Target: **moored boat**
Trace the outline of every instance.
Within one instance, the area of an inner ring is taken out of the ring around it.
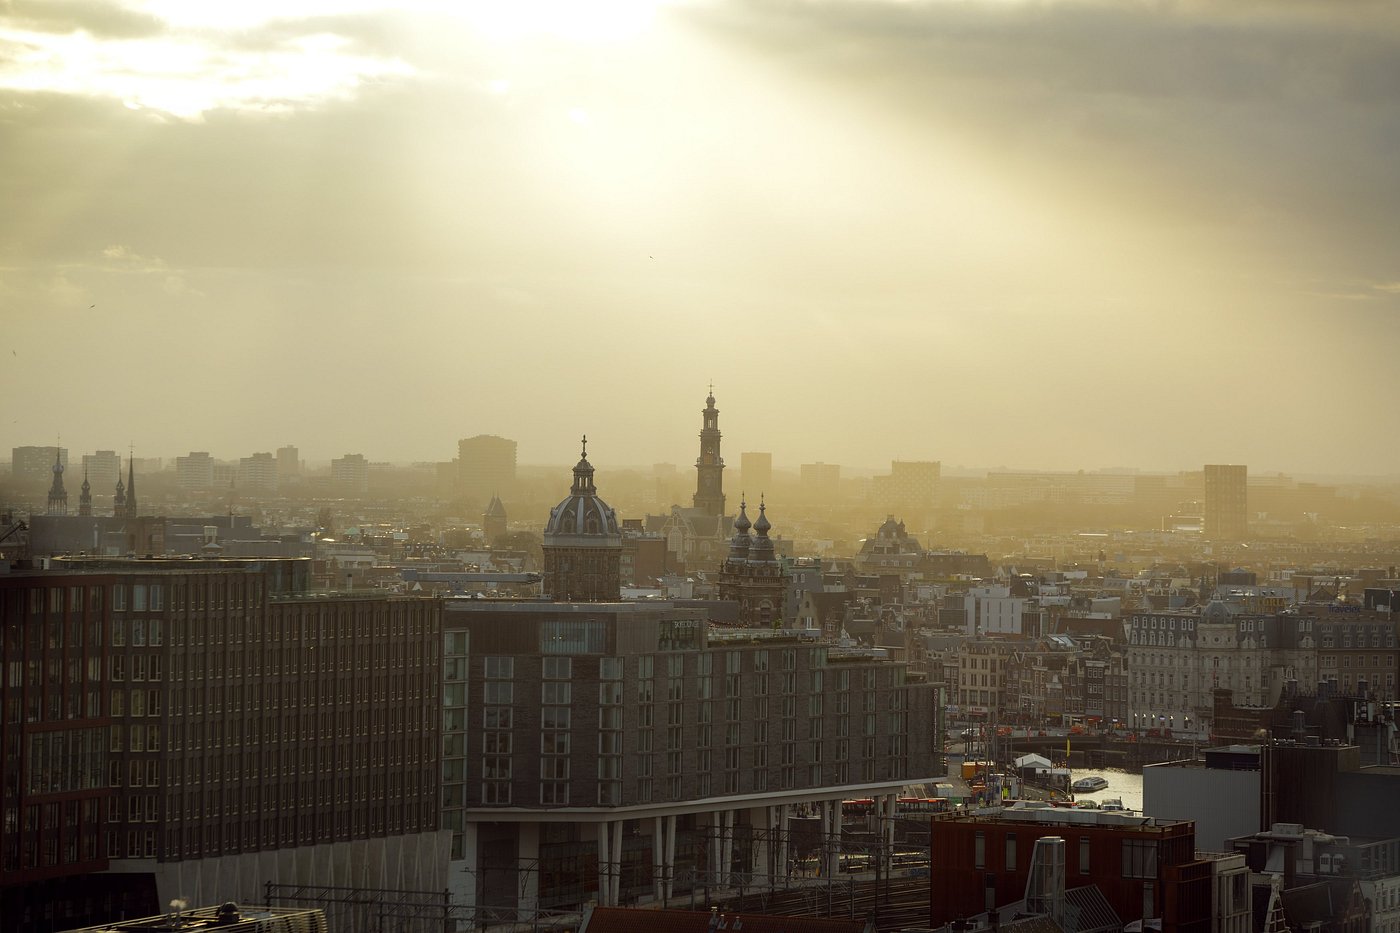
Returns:
[[[1074,781],[1072,785],[1072,790],[1077,793],[1092,792],[1102,790],[1108,786],[1108,782],[1105,778],[1095,775],[1091,775]]]

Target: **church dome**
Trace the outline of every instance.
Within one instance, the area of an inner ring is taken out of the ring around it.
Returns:
[[[734,524],[736,532],[731,539],[730,560],[746,560],[752,543],[752,537],[749,532],[752,525],[746,514],[746,503],[741,499],[741,510]]]
[[[562,537],[597,539],[599,543],[618,543],[620,539],[620,526],[614,510],[598,496],[594,482],[594,469],[586,458],[586,437],[583,452],[573,471],[574,480],[569,496],[552,509],[544,533],[545,542]]]

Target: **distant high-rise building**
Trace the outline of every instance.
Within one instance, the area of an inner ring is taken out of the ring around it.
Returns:
[[[113,450],[99,450],[92,454],[82,455],[82,465],[84,472],[92,486],[98,490],[100,494],[107,494],[114,488],[120,476],[121,469],[120,458]]]
[[[715,406],[716,401],[711,390],[706,400],[706,407],[702,412],[702,430],[700,434],[700,452],[696,462],[697,476],[697,486],[692,506],[704,514],[718,518],[724,516],[723,470],[724,464],[721,454],[721,433],[718,427],[718,410]]]
[[[891,472],[886,476],[876,476],[872,485],[872,495],[878,500],[877,504],[889,512],[924,515],[935,506],[937,489],[941,471],[941,463],[936,461],[896,461],[891,462]]]
[[[800,465],[800,483],[803,494],[808,499],[829,497],[838,493],[840,481],[840,465],[818,462]]]
[[[68,464],[68,449],[54,446],[27,446],[12,448],[11,472],[14,479],[23,482],[50,482],[52,477],[52,467],[56,459],[66,468]]]
[[[369,464],[363,454],[347,454],[342,457],[331,461],[332,485],[340,492],[362,494],[368,491],[369,483]]]
[[[742,452],[741,457],[741,492],[748,494],[761,494],[772,489],[772,452]]]
[[[240,459],[237,481],[238,487],[245,492],[258,493],[276,493],[280,472],[279,463],[270,452],[261,452]]]
[[[278,476],[281,480],[301,475],[301,464],[298,447],[289,445],[279,448],[276,452],[276,467]]]
[[[458,444],[458,459],[459,481],[462,493],[469,498],[485,501],[494,495],[511,493],[516,476],[517,441],[494,435],[478,435],[460,440]]]
[[[177,485],[183,490],[194,490],[207,489],[214,485],[214,462],[208,452],[192,452],[186,456],[176,457]]]
[[[1208,464],[1204,466],[1204,534],[1209,539],[1223,541],[1237,541],[1246,538],[1248,530],[1247,495],[1247,465]]]

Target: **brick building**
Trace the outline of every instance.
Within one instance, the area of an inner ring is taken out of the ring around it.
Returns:
[[[829,831],[840,834],[840,800],[853,797],[876,798],[891,809],[904,785],[934,780],[945,772],[938,740],[940,705],[937,688],[872,652],[842,651],[795,632],[710,628],[703,612],[659,602],[560,603],[448,600],[444,614],[449,668],[459,680],[444,686],[444,822],[453,831],[453,895],[471,905],[514,908],[527,920],[537,908],[576,906],[592,899],[605,906],[645,894],[661,899],[688,891],[686,869],[722,879],[732,871],[769,875],[787,873],[786,822],[797,806],[822,813]]]
[[[1209,930],[1212,870],[1208,860],[1197,859],[1193,825],[1190,821],[1161,820],[1135,815],[1096,811],[1071,811],[1022,803],[1013,808],[982,811],[963,816],[935,816],[932,824],[930,925],[935,927],[1019,900],[1025,890],[1036,840],[1050,836],[1064,838],[1066,884],[1095,882],[1121,920],[1161,919],[1164,933],[1177,930]]]
[[[440,603],[431,599],[311,596],[295,588],[308,561],[73,560],[73,570],[0,573],[4,772],[0,827],[0,900],[16,931],[43,930],[156,911],[176,895],[203,901],[250,900],[265,880],[292,873],[313,884],[348,877],[350,860],[365,865],[358,880],[369,886],[443,886],[447,837],[438,834]]]

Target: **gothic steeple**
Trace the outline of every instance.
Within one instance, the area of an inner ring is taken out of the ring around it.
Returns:
[[[693,506],[704,514],[720,517],[725,514],[725,498],[723,492],[723,474],[724,464],[721,454],[721,433],[718,427],[719,410],[715,406],[712,383],[705,408],[702,412],[702,430],[700,434],[700,454],[696,461],[697,475],[697,490],[693,498]]]
[[[137,517],[137,500],[135,488],[134,473],[134,458],[129,451],[128,462],[129,471],[126,492],[126,510],[127,517],[133,518]]]
[[[84,478],[80,489],[79,508],[79,515],[87,517],[92,515],[92,504],[91,489],[88,477],[88,469],[85,462],[84,469]]]
[[[62,462],[61,450],[56,449],[55,463],[52,468],[53,478],[52,484],[48,494],[47,515],[67,515],[67,496],[62,477],[65,468]]]
[[[127,499],[125,489],[125,485],[120,475],[119,463],[118,462],[117,482],[115,492],[113,499],[113,517],[118,518],[123,518],[127,517]]]

